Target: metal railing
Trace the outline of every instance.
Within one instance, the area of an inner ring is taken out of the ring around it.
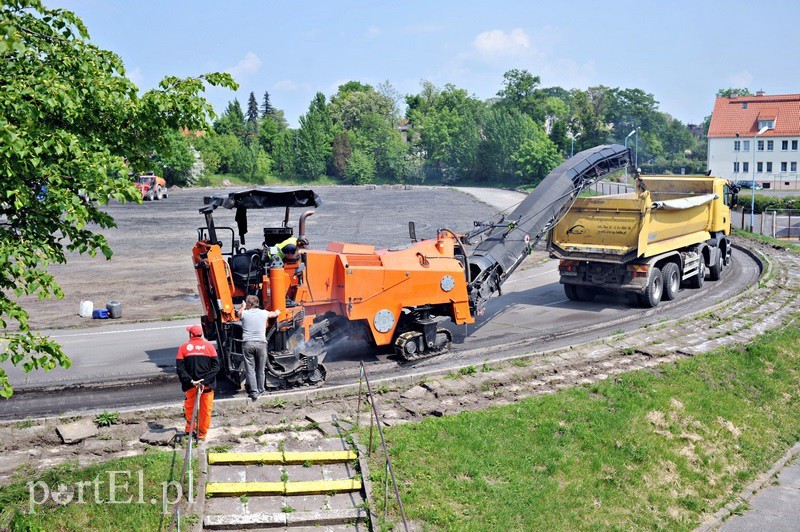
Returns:
[[[192,445],[193,437],[199,414],[200,399],[204,388],[204,384],[200,384],[195,387],[196,394],[192,416],[190,423],[190,429],[187,435],[187,445],[180,479],[181,493],[188,493],[190,498],[193,495],[188,491],[193,488],[191,481],[185,492],[184,489],[184,484],[188,467],[191,467],[192,457]],[[173,518],[170,527],[170,531],[181,529],[181,523],[180,506],[182,501],[182,497],[178,497],[173,512]]]
[[[366,371],[363,362],[360,363],[359,379],[358,406],[356,412],[356,426],[360,426],[360,417],[363,387],[362,382],[366,384],[367,391],[367,395],[369,399],[370,413],[370,426],[368,452],[369,456],[371,456],[373,444],[373,429],[376,424],[381,440],[385,464],[384,481],[384,500],[383,507],[385,521],[388,510],[388,499],[389,479],[391,478],[395,496],[399,509],[402,518],[404,530],[408,532],[409,528],[397,485],[395,476],[386,444],[379,415]]]
[[[752,228],[750,225],[750,213],[749,209],[743,209],[737,212],[732,212],[732,226],[747,231],[769,237],[782,240],[795,240],[800,239],[800,209],[766,209],[760,213],[756,212],[753,218]]]

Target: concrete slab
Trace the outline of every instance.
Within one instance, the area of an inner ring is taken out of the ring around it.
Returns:
[[[84,418],[76,422],[58,425],[56,428],[56,432],[65,444],[73,444],[78,443],[86,439],[97,435],[99,431],[97,427],[91,418]]]
[[[246,506],[241,502],[239,498],[229,497],[225,497],[221,498],[210,498],[205,501],[205,515],[238,515],[246,513]]]
[[[781,486],[797,488],[800,489],[800,461],[795,461],[792,465],[783,470],[778,476],[778,480]]]
[[[313,465],[310,467],[305,467],[301,465],[287,465],[281,467],[288,477],[289,482],[313,481],[324,480],[322,468],[318,465]]]
[[[428,390],[424,387],[419,385],[414,387],[407,390],[401,394],[401,397],[407,399],[418,399],[423,397],[428,394]]]
[[[248,498],[247,508],[247,512],[252,514],[267,513],[284,513],[283,510],[286,497],[282,496],[252,496]]]
[[[770,514],[790,516],[794,518],[793,521],[800,527],[800,490],[794,488],[782,486],[772,486],[754,498],[751,502],[751,509],[756,512]]]
[[[281,482],[281,478],[282,474],[279,467],[274,465],[249,465],[245,466],[237,466],[244,469],[244,475],[247,482]]]
[[[333,510],[337,510],[354,508],[363,503],[364,501],[360,493],[345,493],[328,495],[326,498],[327,507]]]
[[[224,483],[233,482],[243,482],[247,481],[246,474],[246,470],[244,466],[232,466],[214,465],[209,468],[208,482],[216,483],[220,482]]]
[[[357,473],[356,469],[353,465],[345,463],[339,463],[335,464],[327,464],[321,467],[321,473],[326,480],[336,480],[340,479],[353,478]]]
[[[325,411],[313,412],[306,415],[306,419],[309,421],[321,424],[324,423],[332,423],[344,418],[344,416],[342,416],[337,412],[330,410]]]
[[[363,510],[355,508],[354,509],[338,510],[328,510],[313,512],[294,512],[286,514],[286,521],[288,526],[331,525],[344,524],[365,519],[366,514]]]
[[[165,446],[171,444],[177,435],[178,433],[176,428],[164,428],[162,429],[154,428],[149,430],[139,438],[141,442],[153,445],[161,445]]]
[[[287,526],[286,513],[261,513],[259,514],[223,515],[207,515],[204,520],[204,528],[214,530],[237,530],[247,528]]]
[[[324,495],[302,495],[298,496],[289,496],[285,497],[284,504],[297,512],[301,512],[322,511],[327,509],[327,497]]]
[[[122,440],[103,440],[93,439],[91,440],[87,440],[83,442],[83,449],[94,454],[99,455],[111,452],[122,451]]]

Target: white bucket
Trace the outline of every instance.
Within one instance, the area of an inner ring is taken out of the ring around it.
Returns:
[[[92,318],[93,309],[93,301],[81,301],[79,309],[79,316],[86,318]]]

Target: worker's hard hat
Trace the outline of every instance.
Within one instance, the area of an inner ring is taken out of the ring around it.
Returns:
[[[191,337],[199,337],[203,335],[203,330],[201,326],[199,325],[191,325],[186,327],[186,329],[190,334]]]

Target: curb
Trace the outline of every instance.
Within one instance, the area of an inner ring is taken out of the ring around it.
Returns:
[[[800,455],[800,442],[797,442],[766,472],[762,474],[755,480],[747,486],[734,498],[712,516],[712,520],[695,529],[698,532],[708,532],[719,530],[725,521],[735,514],[734,513],[738,507],[749,502],[752,498],[775,478],[786,466],[791,461]]]

